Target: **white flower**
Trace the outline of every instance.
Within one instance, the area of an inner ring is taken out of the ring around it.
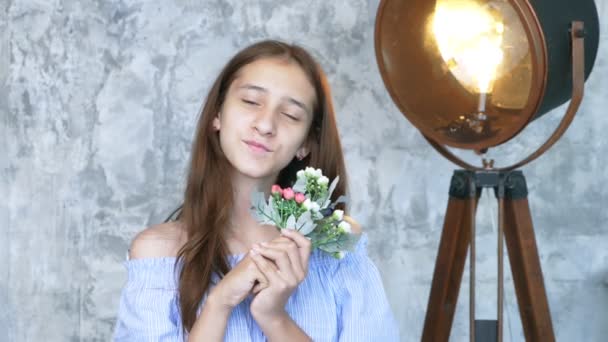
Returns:
[[[314,212],[318,212],[320,209],[320,207],[318,203],[312,201],[308,198],[306,198],[306,199],[302,204],[303,207],[307,210]]]
[[[351,233],[352,229],[351,230],[351,225],[347,222],[346,221],[342,221],[338,226],[338,228],[347,233]]]
[[[302,204],[303,207],[307,210],[311,210],[313,202],[308,198],[306,198],[306,199]]]
[[[305,175],[308,177],[315,179],[317,179],[323,176],[321,169],[316,169],[312,167],[306,167],[304,171]]]
[[[305,176],[305,172],[303,170],[299,170],[297,173],[297,178],[303,178]]]
[[[323,176],[321,169],[315,169],[314,172],[314,176],[317,178],[319,178]]]
[[[337,209],[338,210],[334,210],[332,216],[335,220],[340,221],[344,220],[343,219],[343,214],[345,213],[341,210]]]
[[[315,169],[311,167],[306,167],[304,171],[305,175],[308,177],[314,177],[315,173]]]
[[[317,181],[319,185],[328,185],[329,181],[329,180],[326,176],[322,176],[320,177],[319,177],[318,181]]]

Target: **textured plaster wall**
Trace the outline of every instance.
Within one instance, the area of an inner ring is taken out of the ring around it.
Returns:
[[[404,341],[419,341],[453,166],[436,154],[393,105],[380,79],[373,49],[373,26],[378,0],[248,1],[180,1],[0,0],[0,271],[0,341],[107,341],[111,335],[120,292],[127,276],[122,265],[129,242],[136,232],[163,219],[179,201],[193,129],[203,96],[222,65],[240,47],[262,38],[281,38],[308,46],[326,69],[331,84],[352,184],[352,212],[370,234],[370,255],[379,268]],[[528,178],[531,206],[555,331],[559,341],[605,341],[608,334],[608,117],[608,24],[608,0],[597,0],[602,25],[600,52],[578,116],[564,138],[546,155],[524,169]],[[480,205],[478,217],[478,318],[494,318],[496,207],[488,195]],[[534,124],[512,143],[492,154],[501,164],[511,163],[545,139],[560,119],[563,107]],[[511,278],[507,268],[505,340],[523,340]],[[466,341],[468,334],[468,276],[466,272],[452,333],[453,341]]]

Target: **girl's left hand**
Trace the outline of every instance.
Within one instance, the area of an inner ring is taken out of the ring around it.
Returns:
[[[278,321],[286,317],[285,305],[292,293],[305,278],[307,274],[309,258],[311,253],[311,242],[302,234],[294,230],[286,230],[281,230],[282,236],[269,242],[254,246],[250,254],[252,259],[268,280],[265,289],[257,286],[253,288],[254,298],[250,306],[251,313],[258,323]]]

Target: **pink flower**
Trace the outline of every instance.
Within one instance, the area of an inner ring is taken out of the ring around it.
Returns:
[[[296,193],[295,196],[295,201],[299,204],[300,204],[304,202],[306,198],[304,194],[302,193]]]
[[[282,195],[283,193],[283,198],[287,200],[290,200],[294,198],[294,192],[291,188],[287,188],[283,190]]]
[[[282,190],[280,186],[275,184],[275,185],[272,186],[271,191],[272,194],[277,194],[282,195],[283,190]]]

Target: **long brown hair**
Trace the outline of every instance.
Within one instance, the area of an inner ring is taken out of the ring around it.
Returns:
[[[276,183],[284,187],[291,186],[295,180],[297,171],[307,166],[321,168],[323,172],[330,180],[339,175],[340,181],[332,196],[334,200],[347,192],[347,176],[345,171],[343,155],[327,81],[320,67],[309,53],[301,47],[269,39],[247,47],[235,55],[222,70],[210,90],[208,94],[200,116],[193,145],[189,170],[183,204],[177,217],[187,231],[187,241],[179,251],[176,265],[182,263],[179,275],[179,307],[184,331],[190,331],[196,319],[197,310],[204,295],[209,288],[213,272],[222,277],[230,270],[227,259],[228,251],[223,233],[228,224],[233,204],[232,185],[226,171],[231,167],[220,147],[219,136],[212,128],[212,120],[219,112],[231,84],[242,67],[262,58],[282,57],[297,63],[308,77],[315,90],[316,95],[313,118],[308,137],[310,152],[308,156],[301,160],[293,159],[279,174]]]

